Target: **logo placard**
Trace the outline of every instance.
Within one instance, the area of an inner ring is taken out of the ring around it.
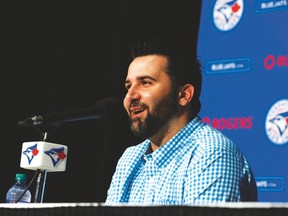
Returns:
[[[270,109],[267,115],[266,120],[266,126],[265,124],[266,133],[271,142],[278,145],[283,145],[288,143],[288,99],[282,99],[274,104]]]
[[[243,0],[217,0],[214,6],[213,14],[213,18],[215,26],[220,30],[223,31],[228,31],[234,28],[239,22],[241,18],[243,13],[244,5]]]

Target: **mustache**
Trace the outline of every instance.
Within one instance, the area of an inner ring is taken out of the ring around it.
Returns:
[[[143,103],[138,102],[140,101],[131,101],[128,107],[130,109],[134,107],[139,107],[145,109],[149,107],[145,104]]]

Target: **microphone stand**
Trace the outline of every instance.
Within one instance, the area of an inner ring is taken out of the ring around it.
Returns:
[[[38,175],[36,183],[36,187],[34,197],[34,203],[43,203],[44,194],[46,183],[47,174],[47,170],[39,170],[39,169],[35,172],[38,172]],[[46,132],[42,132],[41,128],[35,127],[41,135],[43,141],[47,141],[48,134],[47,130]],[[52,134],[53,136],[55,129],[51,128],[50,128],[50,135]],[[46,129],[48,129],[47,127]]]
[[[44,194],[46,181],[47,175],[47,170],[38,170],[35,172],[38,172],[38,175],[36,183],[36,187],[34,197],[34,203],[42,203],[43,201]],[[47,137],[47,132],[44,132],[42,136],[43,137],[43,141],[46,141]]]
[[[29,186],[25,189],[27,190],[34,181],[35,178],[36,180],[36,185],[34,197],[34,203],[42,203],[43,201],[44,194],[47,176],[47,173],[49,169],[43,169],[39,167],[36,171],[32,180],[29,184]],[[51,141],[51,137],[53,137],[56,129],[62,122],[58,122],[56,125],[56,123],[51,126],[46,126],[41,123],[43,122],[37,122],[35,123],[33,119],[29,119],[28,123],[27,124],[26,120],[18,122],[19,127],[20,126],[32,126],[39,134],[43,142],[49,142],[47,141],[48,131],[49,133],[49,138]],[[62,171],[66,170],[64,169],[65,170],[60,170]],[[20,200],[21,196],[19,199]]]
[[[45,186],[47,174],[47,171],[46,170],[40,171],[42,170],[38,170],[39,173],[37,178],[35,194],[34,195],[34,203],[42,203],[43,201]]]

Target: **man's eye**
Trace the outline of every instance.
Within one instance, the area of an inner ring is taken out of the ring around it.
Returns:
[[[145,81],[143,79],[142,84],[143,85],[147,85],[151,84],[151,82]]]
[[[125,87],[128,91],[130,89],[131,85],[125,85]]]

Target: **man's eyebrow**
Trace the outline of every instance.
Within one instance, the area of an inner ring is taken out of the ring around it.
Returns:
[[[137,77],[137,79],[142,80],[146,79],[150,79],[156,81],[156,79],[150,76],[146,75],[147,76],[143,76]]]
[[[156,79],[150,76],[144,75],[146,76],[140,76],[135,78],[138,80],[151,79],[151,80],[156,81]],[[125,84],[131,83],[132,82],[128,79],[126,79],[125,82]]]

